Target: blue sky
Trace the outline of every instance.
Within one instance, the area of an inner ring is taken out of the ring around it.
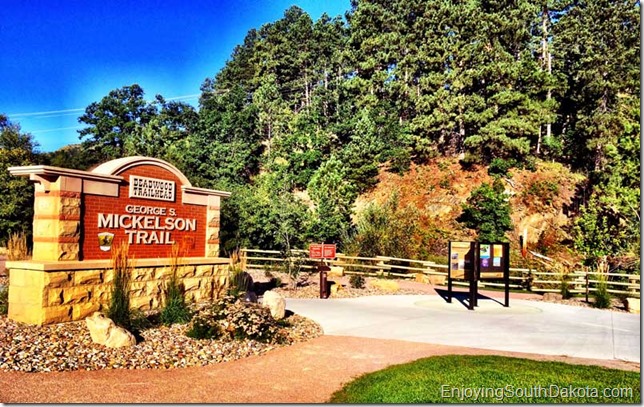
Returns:
[[[146,98],[151,100],[158,93],[167,99],[176,98],[197,106],[199,88],[205,78],[214,76],[230,56],[234,46],[241,43],[248,30],[279,19],[288,7],[295,4],[310,14],[315,21],[325,12],[331,16],[342,15],[350,8],[350,0],[260,0],[242,1],[168,0],[164,1],[76,0],[57,1],[3,0],[0,9],[0,81],[0,112],[9,115],[10,120],[21,125],[23,132],[31,133],[39,144],[41,151],[50,151],[79,141],[76,130],[82,128],[77,119],[88,104],[99,100],[111,90],[136,83],[145,90]]]

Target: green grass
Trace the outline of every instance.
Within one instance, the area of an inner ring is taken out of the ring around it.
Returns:
[[[451,355],[422,359],[364,375],[349,383],[331,397],[330,403],[520,403],[640,403],[640,373],[609,369],[593,366],[574,365],[558,362],[541,362],[532,360],[497,356],[467,356]],[[603,389],[623,389],[631,389],[629,395],[627,390],[619,397],[618,391],[611,397],[605,397]]]

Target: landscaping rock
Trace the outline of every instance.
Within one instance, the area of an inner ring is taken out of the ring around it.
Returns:
[[[416,273],[415,276],[415,281],[418,282],[426,284],[430,284],[430,280],[429,276],[428,276],[423,273]]]
[[[244,301],[249,302],[256,303],[258,302],[258,298],[256,293],[252,291],[249,291],[245,293],[244,297]]]
[[[330,286],[330,296],[335,297],[337,296],[338,292],[338,291],[342,289],[342,285],[335,283]]]
[[[113,348],[132,346],[136,344],[136,339],[132,334],[123,328],[116,326],[112,320],[106,317],[100,312],[96,312],[91,316],[86,318],[86,324],[93,342]]]
[[[373,287],[378,288],[385,291],[395,292],[399,290],[400,288],[399,284],[395,281],[391,280],[384,280],[376,279],[378,280],[373,280],[369,281],[369,284]]]
[[[269,309],[273,318],[277,320],[284,318],[285,314],[285,301],[284,297],[280,294],[274,291],[268,291],[264,293],[263,298],[262,304]]]
[[[640,299],[638,298],[634,298],[628,297],[630,298],[626,298],[626,305],[627,311],[631,313],[640,314]]]
[[[546,301],[559,301],[563,300],[563,296],[559,293],[550,292],[543,294],[543,300]]]
[[[330,277],[340,277],[344,276],[344,268],[339,266],[332,266],[328,272],[327,271],[327,276]]]
[[[438,285],[440,286],[444,286],[446,281],[446,276],[436,275],[428,275],[429,283],[434,286]]]

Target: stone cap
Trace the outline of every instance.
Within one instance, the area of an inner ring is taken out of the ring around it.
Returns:
[[[109,258],[104,260],[66,261],[6,261],[6,269],[32,270],[39,271],[70,271],[96,269],[112,269],[112,262]],[[201,265],[205,265],[228,264],[230,260],[228,258],[198,257],[192,257],[188,258],[178,258],[178,266]],[[154,267],[167,266],[171,263],[169,258],[153,258],[137,259],[130,259],[131,267],[141,268],[142,267]]]
[[[18,166],[10,167],[7,169],[13,176],[30,176],[30,179],[34,180],[38,180],[37,177],[51,179],[63,176],[113,183],[119,183],[125,179],[120,176],[111,175],[96,173],[73,169],[44,165],[35,165],[33,166]]]

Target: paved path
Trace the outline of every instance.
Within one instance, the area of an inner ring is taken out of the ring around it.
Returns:
[[[390,339],[497,350],[600,359],[614,359],[640,363],[640,319],[639,315],[543,302],[512,299],[509,308],[505,308],[495,298],[479,299],[479,307],[474,311],[468,310],[464,304],[456,299],[450,304],[438,295],[392,295],[328,300],[312,299],[287,299],[287,307],[297,313],[310,318],[321,324],[326,335],[336,335],[373,338]]]
[[[274,350],[263,355],[210,366],[179,369],[110,370],[40,373],[0,372],[0,403],[310,403],[326,402],[335,391],[359,375],[425,357],[448,354],[493,354],[581,364],[590,364],[639,372],[639,316],[539,302],[511,299],[511,308],[505,309],[492,299],[479,300],[480,309],[469,311],[458,301],[448,305],[437,295],[388,296],[325,300],[287,300],[287,308],[316,320],[323,325],[326,335],[309,341]]]

